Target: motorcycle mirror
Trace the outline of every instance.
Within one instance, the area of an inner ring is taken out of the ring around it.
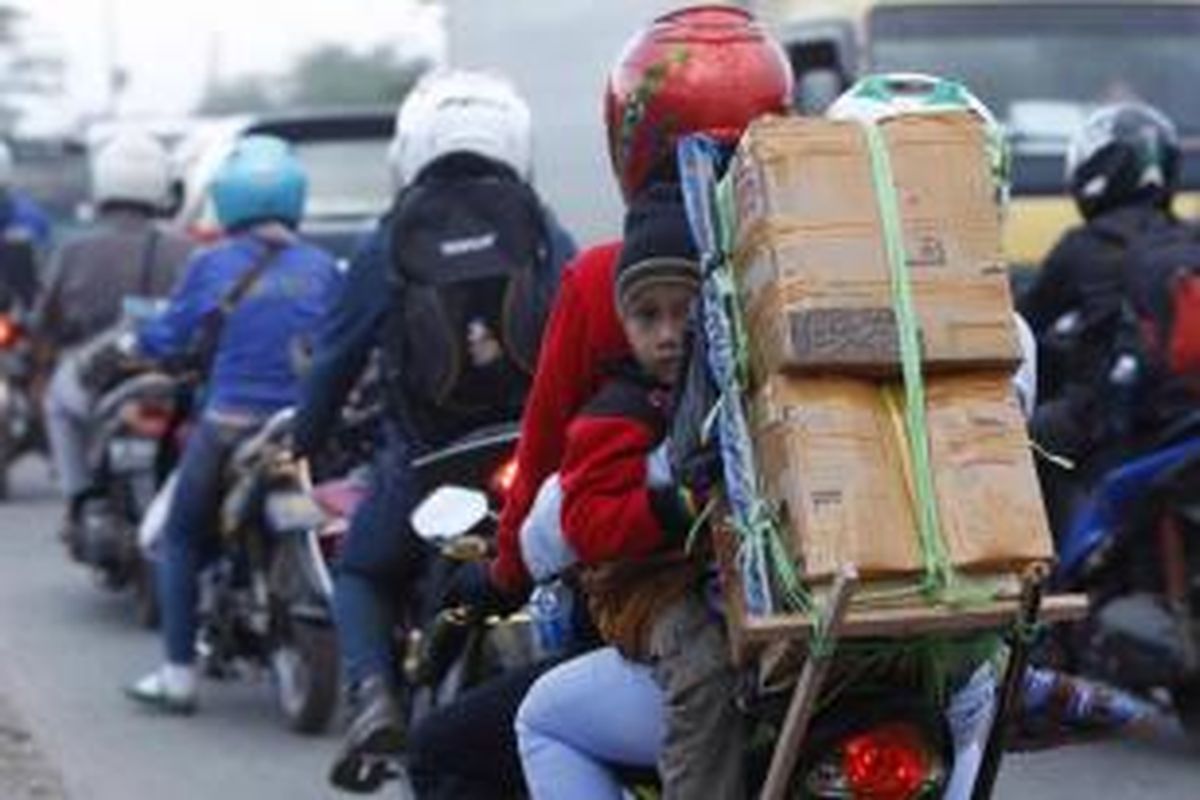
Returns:
[[[445,486],[437,489],[420,503],[412,513],[410,520],[414,530],[423,540],[437,543],[463,535],[489,516],[489,507],[487,495],[479,491],[453,486]]]

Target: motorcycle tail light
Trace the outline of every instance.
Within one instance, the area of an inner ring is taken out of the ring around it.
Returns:
[[[171,409],[160,404],[148,403],[127,404],[120,412],[122,422],[132,433],[152,439],[158,439],[164,436],[170,427],[172,413]]]
[[[8,315],[0,315],[0,349],[6,350],[11,348],[17,344],[21,337],[21,330],[19,325]]]
[[[842,747],[843,770],[854,797],[872,800],[908,800],[919,797],[929,778],[931,758],[919,733],[914,726],[907,724],[888,724],[856,735],[845,741]]]
[[[934,754],[919,729],[909,722],[892,722],[860,731],[843,740],[806,775],[806,795],[825,800],[849,798],[856,800],[912,800],[939,796],[947,776],[941,758]]]
[[[517,459],[514,455],[502,463],[493,473],[489,481],[489,487],[494,495],[501,498],[505,498],[514,484],[518,473]]]

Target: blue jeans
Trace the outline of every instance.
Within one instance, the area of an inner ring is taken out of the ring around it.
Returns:
[[[333,607],[345,683],[355,686],[369,676],[380,675],[390,679],[396,669],[392,638],[399,592],[410,585],[425,553],[424,544],[411,533],[408,520],[415,494],[414,479],[411,467],[412,449],[399,431],[389,427],[385,432],[384,445],[376,455],[368,494],[352,520],[335,572]]]
[[[515,724],[521,761],[532,800],[576,800],[622,800],[622,787],[608,765],[655,766],[665,739],[664,696],[649,667],[626,660],[615,648],[607,647],[578,657],[549,671],[534,684],[520,706]]]
[[[523,701],[516,720],[519,750],[532,800],[570,800],[622,800],[622,789],[608,766],[612,764],[652,767],[658,762],[666,737],[663,693],[650,668],[624,659],[614,648],[606,648],[582,656],[553,669],[535,683]],[[956,761],[945,796],[951,800],[969,799],[995,709],[996,673],[990,662],[980,667],[962,687],[952,694],[946,716],[953,735]]]
[[[217,551],[218,514],[222,495],[222,475],[225,459],[238,443],[257,428],[259,423],[251,420],[237,423],[203,417],[190,435],[179,466],[178,487],[166,518],[161,559],[158,567],[159,587],[167,660],[173,664],[185,665],[194,662],[197,624],[197,574],[203,563]]]

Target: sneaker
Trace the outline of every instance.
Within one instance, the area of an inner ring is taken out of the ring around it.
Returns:
[[[330,771],[329,781],[344,792],[369,793],[376,791],[386,781],[399,775],[394,762],[405,746],[406,733],[404,720],[392,689],[382,677],[372,676],[363,681],[354,692],[353,717],[341,749]]]
[[[190,715],[196,711],[196,681],[194,667],[167,664],[163,666],[124,689],[124,693],[132,700],[148,708],[172,715]]]

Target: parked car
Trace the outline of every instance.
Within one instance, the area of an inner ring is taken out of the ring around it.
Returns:
[[[385,159],[394,126],[394,109],[360,109],[278,113],[224,118],[200,126],[175,149],[176,168],[183,177],[183,198],[174,223],[202,242],[210,240],[221,234],[207,189],[214,174],[239,137],[249,134],[270,134],[290,141],[309,175],[309,197],[301,228],[304,234],[339,257],[348,258],[358,240],[389,202],[392,191]]]

